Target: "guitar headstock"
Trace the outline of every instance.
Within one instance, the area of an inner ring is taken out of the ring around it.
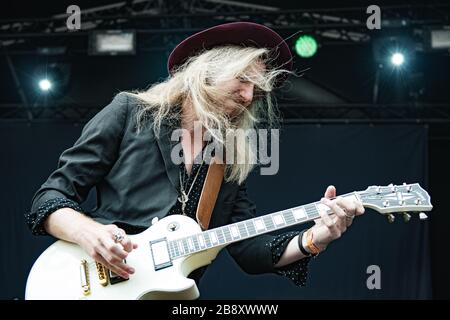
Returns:
[[[395,218],[393,214],[396,213],[402,214],[405,221],[408,222],[411,216],[408,212],[419,212],[419,216],[422,221],[428,218],[424,211],[431,211],[433,207],[429,195],[418,183],[410,184],[405,183],[402,185],[395,185],[391,184],[387,186],[370,186],[365,191],[358,193],[359,196],[364,206],[375,210],[382,214],[387,216],[389,222],[393,222]]]

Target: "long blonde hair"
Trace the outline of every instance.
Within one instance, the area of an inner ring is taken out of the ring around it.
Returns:
[[[159,135],[163,121],[170,121],[180,117],[180,105],[188,98],[196,117],[196,121],[200,121],[203,126],[212,136],[216,143],[224,143],[223,139],[230,130],[241,129],[254,129],[262,118],[271,127],[277,124],[278,116],[275,103],[271,93],[279,76],[284,73],[291,73],[287,70],[270,68],[272,61],[268,49],[236,46],[223,46],[204,51],[188,59],[184,64],[180,66],[164,81],[153,85],[145,91],[128,92],[140,99],[143,103],[137,114],[137,126],[140,131],[151,117],[155,134]],[[220,102],[232,98],[231,93],[218,89],[215,84],[222,81],[240,78],[245,81],[253,83],[258,93],[249,108],[237,103],[240,112],[238,117],[231,118],[225,111]],[[246,163],[239,163],[227,164],[224,181],[242,183],[254,167],[254,162],[247,161]],[[246,153],[246,159],[253,159],[257,156],[251,153],[257,149],[246,145],[244,140],[238,139],[235,149],[237,155]],[[257,68],[257,64],[262,62],[265,68]],[[223,133],[218,136],[217,132]]]

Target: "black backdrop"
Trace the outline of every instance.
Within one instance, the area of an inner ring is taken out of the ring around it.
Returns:
[[[224,250],[209,269],[200,285],[201,298],[258,299],[393,299],[426,299],[432,297],[429,247],[428,222],[420,222],[416,216],[408,225],[399,220],[392,224],[372,210],[366,210],[366,214],[358,219],[345,235],[330,246],[327,251],[311,261],[307,288],[297,288],[289,280],[273,275],[248,275],[243,273]],[[428,132],[426,126],[414,125],[286,125],[281,133],[280,154],[280,170],[276,176],[261,176],[258,169],[249,179],[249,191],[257,206],[259,215],[320,199],[328,184],[334,184],[340,194],[365,189],[368,185],[411,182],[419,182],[423,187],[427,187]],[[25,226],[23,215],[29,209],[32,196],[56,165],[59,154],[73,143],[81,131],[81,126],[59,123],[0,123],[0,170],[2,179],[0,196],[2,220],[0,236],[1,272],[1,299],[23,298],[26,278],[33,262],[47,245],[54,241],[49,237],[33,237]],[[366,287],[367,269],[371,265],[378,265],[381,270],[381,290],[370,290]]]

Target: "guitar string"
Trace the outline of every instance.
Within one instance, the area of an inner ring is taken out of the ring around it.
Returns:
[[[320,216],[316,207],[321,202],[315,202],[285,210],[280,214],[291,213],[295,208],[303,207],[304,210],[307,216],[307,220],[296,221],[294,217],[294,223],[288,223],[286,222],[282,225],[277,226],[274,224],[271,216],[278,213],[274,213],[263,216],[250,219],[226,226],[215,228],[215,231],[209,230],[196,235],[177,239],[175,240],[181,248],[188,248],[187,252],[182,253],[181,250],[176,250],[181,253],[175,257],[182,256],[199,251],[204,250],[198,243],[196,237],[204,237],[205,249],[214,246],[207,245],[207,242],[214,243],[211,241],[206,241],[206,232],[215,232],[216,234],[218,245],[229,242],[228,238],[234,240],[241,240],[246,237],[252,237],[257,235],[258,231],[252,235],[247,232],[247,236],[242,236],[240,231],[236,239],[234,239],[230,234],[230,228],[234,225],[240,230],[239,226],[244,226],[249,221],[257,219],[269,220],[274,227],[267,227],[268,222],[264,220],[264,233],[291,226],[298,224],[302,224],[317,218]],[[189,247],[186,243],[190,237],[194,239],[193,242],[194,251],[190,252]],[[344,194],[340,197],[344,197],[355,194],[355,192]],[[386,192],[386,194],[390,194],[392,192]],[[216,233],[221,231],[221,234]],[[359,195],[363,192],[359,193]]]
[[[220,227],[194,235],[173,240],[173,242],[181,242],[180,247],[184,245],[183,241],[187,241],[191,237],[203,237],[206,248],[215,246],[208,246],[205,235],[208,234],[209,243],[213,243],[210,239],[209,233],[216,232],[217,243],[219,245],[228,242],[226,235],[232,240],[241,240],[247,237],[252,237],[258,235],[258,232],[254,226],[254,220],[259,219],[266,219],[270,218],[271,223],[274,227],[269,228],[266,221],[264,221],[264,228],[263,233],[285,228],[291,226],[308,222],[320,217],[316,205],[321,203],[320,200],[312,203],[288,209],[275,213],[268,214],[263,216],[250,219],[225,226]],[[294,216],[294,223],[289,223],[284,219],[285,223],[277,226],[273,221],[271,216],[277,214],[282,214],[284,218],[284,213],[289,213],[298,208],[303,208],[307,216],[307,219],[295,220]],[[246,222],[252,222],[254,228],[256,233],[252,235],[247,232],[247,236],[242,236],[240,231],[236,239],[231,236],[229,228],[233,226],[237,227],[238,230],[247,230],[245,226]],[[394,193],[390,191],[372,193],[366,191],[356,192],[352,192],[340,195],[340,197],[345,197],[357,194],[361,198],[366,196],[377,195],[385,196]],[[199,250],[195,249],[195,242],[200,242],[195,238],[193,239],[194,246],[194,251],[187,253],[192,253],[203,250],[198,244]],[[217,234],[218,231],[221,231],[221,235]],[[330,214],[331,209],[326,212]],[[180,256],[186,255],[186,253],[179,255]],[[244,226],[243,228],[239,228],[239,226]],[[224,242],[219,241],[224,239]],[[190,247],[186,245],[188,249]],[[173,252],[169,248],[169,251]]]

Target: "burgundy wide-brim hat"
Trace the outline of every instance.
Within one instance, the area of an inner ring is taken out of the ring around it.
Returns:
[[[262,48],[269,48],[272,59],[272,67],[292,70],[293,60],[291,52],[288,45],[279,34],[264,25],[248,22],[235,22],[218,25],[197,33],[185,39],[174,48],[169,57],[167,67],[171,75],[175,68],[183,64],[190,57],[195,55],[204,50],[211,49],[218,46],[229,45],[235,45]],[[280,86],[287,76],[284,72],[276,81],[276,86]]]

